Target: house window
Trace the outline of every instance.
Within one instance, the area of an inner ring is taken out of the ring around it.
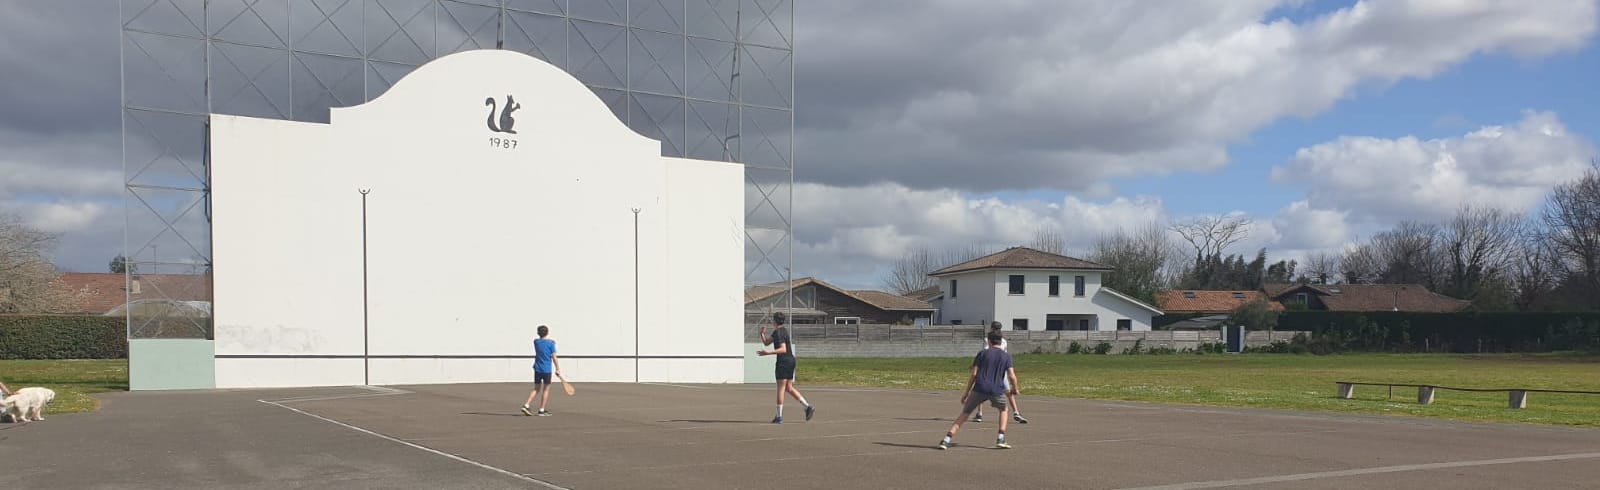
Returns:
[[[1186,291],[1182,293],[1182,295],[1185,299],[1196,299],[1197,297],[1196,293],[1191,291]]]
[[[1049,276],[1049,296],[1056,297],[1060,295],[1059,288],[1059,276],[1051,275],[1053,276]]]
[[[1245,299],[1245,294],[1242,292],[1233,292],[1231,296],[1235,299]]]
[[[1079,319],[1079,326],[1078,330],[1086,331],[1090,330],[1089,323],[1089,319]]]
[[[1129,319],[1118,319],[1117,322],[1117,330],[1122,331],[1131,331],[1132,327],[1131,320]]]
[[[1074,293],[1076,297],[1081,297],[1085,296],[1085,276],[1075,276],[1074,281]]]
[[[794,318],[790,323],[798,325],[803,324],[816,324],[818,321],[814,318]]]
[[[1297,293],[1295,296],[1295,300],[1299,305],[1304,306],[1308,306],[1308,295],[1305,293]]]
[[[1065,320],[1061,319],[1047,319],[1046,330],[1049,331],[1059,331],[1065,329]]]
[[[860,317],[836,317],[834,323],[837,325],[860,325]]]
[[[1009,275],[1009,294],[1014,295],[1023,295],[1025,287],[1024,279],[1024,275]]]
[[[957,297],[958,293],[957,284],[958,286],[958,281],[953,279],[950,282],[950,296],[952,299]]]
[[[1023,318],[1019,319],[1012,319],[1012,326],[1013,330],[1028,330],[1028,319]]]
[[[951,325],[962,325],[962,320],[952,320],[951,323]]]

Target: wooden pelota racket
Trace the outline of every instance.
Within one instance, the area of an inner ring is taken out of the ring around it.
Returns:
[[[575,388],[568,383],[564,376],[558,375],[557,376],[561,383],[564,391],[567,395],[571,396],[575,394]]]

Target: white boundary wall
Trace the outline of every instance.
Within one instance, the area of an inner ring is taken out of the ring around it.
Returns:
[[[640,382],[740,382],[744,379],[742,334],[743,168],[735,164],[661,157],[659,143],[630,131],[588,88],[558,68],[520,53],[485,49],[446,56],[424,65],[367,105],[332,109],[329,125],[220,115],[211,117],[216,387],[293,386],[528,381],[536,325],[550,325],[567,379],[575,381],[634,381],[637,360]],[[488,98],[503,107],[509,94],[522,107],[513,113],[515,135],[490,130]],[[359,189],[369,189],[367,231],[369,329],[364,347],[362,205]],[[638,213],[639,353],[635,353],[635,207]]]

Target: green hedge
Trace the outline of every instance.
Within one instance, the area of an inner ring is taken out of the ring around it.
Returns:
[[[0,359],[115,359],[127,357],[128,347],[126,336],[125,318],[119,317],[51,315],[0,315]]]
[[[1549,313],[1489,312],[1436,313],[1292,311],[1283,313],[1276,330],[1313,332],[1308,344],[1317,352],[1357,351],[1478,353],[1483,352],[1544,352],[1562,350],[1600,350],[1600,313]]]

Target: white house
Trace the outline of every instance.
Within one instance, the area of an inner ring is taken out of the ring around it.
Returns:
[[[1014,247],[1001,252],[940,269],[929,274],[938,280],[942,294],[934,299],[939,311],[936,323],[973,325],[999,321],[1013,330],[1151,330],[1153,316],[1162,315],[1162,310],[1102,285],[1102,275],[1111,271],[1110,266],[1022,247]]]

